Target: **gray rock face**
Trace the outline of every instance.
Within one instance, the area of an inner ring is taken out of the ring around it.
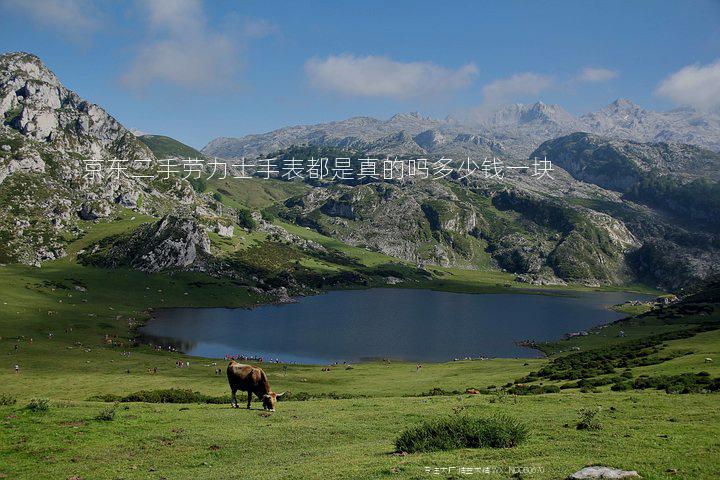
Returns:
[[[720,151],[720,112],[716,111],[702,112],[688,107],[680,108],[667,112],[657,112],[646,110],[626,99],[619,99],[599,111],[584,115],[579,119],[586,128],[577,130],[591,132],[610,138],[633,140],[641,142],[679,142],[695,145],[716,151]]]
[[[115,268],[123,266],[130,267],[147,272],[156,272],[172,270],[205,270],[204,262],[210,253],[210,241],[204,228],[195,219],[169,215],[154,224],[146,224],[134,231],[126,238],[108,245],[97,245],[94,250],[79,257],[82,262],[95,265]]]
[[[580,480],[603,479],[617,479],[615,480],[634,478],[640,478],[640,475],[635,471],[626,471],[624,470],[601,466],[591,466],[574,473],[568,477],[568,480]]]
[[[7,164],[3,166],[0,163],[0,186],[4,180],[15,172],[28,173],[34,173],[41,174],[45,173],[46,164],[39,155],[28,155],[18,159],[13,158],[8,160]]]
[[[534,157],[552,159],[553,163],[562,167],[578,180],[593,183],[604,188],[624,192],[651,173],[673,176],[681,180],[689,180],[700,178],[720,180],[720,154],[696,146],[677,143],[642,143],[625,140],[613,140],[586,133],[575,133],[545,142],[530,155]]]
[[[106,204],[100,203],[96,203],[95,205],[91,205],[87,203],[83,203],[81,208],[78,212],[79,217],[83,220],[89,221],[98,219],[102,217],[107,217],[110,213],[110,209]]]
[[[210,253],[210,241],[204,229],[192,219],[182,219],[170,216],[161,220],[150,238],[150,248],[138,259],[133,262],[133,267],[152,272],[176,268],[186,268],[193,264],[201,255]]]
[[[84,100],[63,86],[58,79],[36,56],[25,53],[8,53],[0,56],[0,113],[8,124],[30,139],[53,144],[53,147],[63,152],[79,153],[91,157],[103,157],[112,154],[123,153],[123,158],[153,158],[149,150],[118,122],[100,107]]]
[[[153,183],[149,180],[131,177],[150,174],[148,164],[132,160],[154,160],[153,152],[103,109],[83,99],[62,85],[58,78],[34,55],[23,53],[0,54],[0,112],[4,121],[0,127],[0,195],[13,200],[0,203],[0,236],[8,243],[0,252],[0,261],[36,264],[45,259],[56,258],[65,254],[63,245],[83,234],[86,221],[104,221],[121,207],[135,209],[142,208],[143,212],[160,217],[172,211],[192,211],[198,206],[207,205],[210,200],[199,197],[186,181],[173,177],[166,182]],[[104,174],[100,179],[87,176],[86,164],[88,160],[104,161]],[[32,225],[19,234],[12,223],[15,218],[30,218]],[[113,175],[110,170],[110,159],[124,160],[124,173]],[[210,211],[208,222],[222,216],[218,211]]]
[[[227,226],[219,223],[217,226],[217,232],[219,236],[223,237],[232,238],[234,235],[234,226],[232,225],[227,225]]]
[[[140,196],[140,192],[126,192],[118,196],[115,200],[119,205],[129,208],[138,208],[138,203]]]
[[[543,281],[561,283],[559,277],[585,283],[611,283],[623,281],[628,276],[623,254],[640,245],[621,221],[603,213],[584,208],[563,206],[562,200],[545,200],[542,196],[525,193],[522,200],[516,200],[500,186],[481,183],[462,186],[457,183],[426,180],[389,183],[385,182],[354,186],[334,184],[311,189],[305,195],[287,200],[285,216],[352,245],[363,247],[416,263],[469,268],[494,267],[521,274],[530,274]],[[580,247],[584,255],[577,254]]]

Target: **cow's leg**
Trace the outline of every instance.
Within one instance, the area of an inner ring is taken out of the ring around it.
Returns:
[[[237,390],[238,389],[232,388],[231,389],[231,407],[236,408],[238,407],[236,394]]]
[[[247,394],[248,399],[247,402],[247,409],[249,409],[251,408],[252,392],[253,391],[248,391]]]

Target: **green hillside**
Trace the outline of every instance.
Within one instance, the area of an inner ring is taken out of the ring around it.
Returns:
[[[203,154],[197,150],[170,137],[159,135],[142,135],[137,138],[148,147],[158,159],[173,157],[192,158],[204,158]]]

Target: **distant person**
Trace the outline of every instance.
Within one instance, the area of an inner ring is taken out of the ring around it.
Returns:
[[[416,372],[420,372],[422,370],[422,366],[421,364],[417,364],[416,367]]]
[[[15,364],[14,367],[15,373],[18,374],[19,374],[20,368],[19,364]]]

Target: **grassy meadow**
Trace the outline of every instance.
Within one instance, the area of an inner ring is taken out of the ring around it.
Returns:
[[[75,253],[98,239],[149,219],[129,214],[116,222],[94,224],[85,236],[71,245],[67,258],[35,267],[0,265],[0,404],[0,464],[0,478],[64,479],[315,478],[468,478],[459,467],[488,469],[490,473],[473,473],[481,478],[561,479],[587,465],[598,464],[637,470],[645,479],[708,479],[720,477],[720,400],[717,393],[668,394],[659,389],[612,391],[610,383],[590,389],[565,388],[556,393],[511,396],[502,388],[539,369],[556,357],[719,320],[719,312],[669,320],[652,314],[602,328],[588,335],[548,346],[551,359],[496,359],[427,364],[417,373],[414,364],[399,362],[371,362],[321,371],[321,366],[264,364],[274,391],[291,391],[290,401],[280,402],[276,413],[265,413],[256,401],[252,411],[231,409],[229,404],[105,402],[97,397],[109,394],[123,396],[143,390],[188,389],[220,398],[229,395],[223,362],[133,345],[134,328],[148,319],[149,309],[165,307],[252,307],[267,300],[230,281],[197,274],[152,275],[130,270],[105,270],[76,264]],[[526,442],[509,449],[460,449],[428,453],[396,454],[394,443],[402,431],[426,420],[456,415],[489,416],[509,415],[527,425],[530,434]],[[631,377],[707,372],[713,377],[720,376],[720,329],[662,342],[652,357],[669,357],[664,361],[626,368]],[[505,287],[511,276],[502,273],[438,269],[433,280],[415,286],[461,291],[518,291],[518,287]],[[294,232],[354,257],[367,268],[387,263],[391,257],[343,245],[298,226]],[[577,430],[581,409],[596,411],[600,430]],[[49,398],[47,410],[26,408],[32,398]],[[213,248],[242,249],[256,240],[249,235],[240,242]],[[564,380],[539,379],[537,385],[562,385]],[[178,359],[190,363],[189,367],[177,368]],[[465,394],[471,387],[483,393]]]

